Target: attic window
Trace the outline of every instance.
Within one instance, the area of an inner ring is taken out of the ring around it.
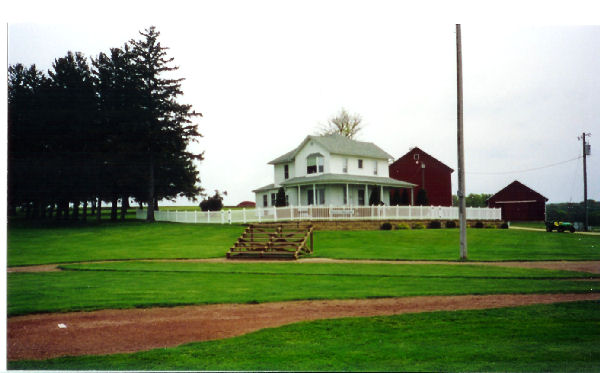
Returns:
[[[420,160],[419,159],[419,155],[420,154],[416,153],[413,155],[413,159],[416,161]]]
[[[358,168],[361,169],[363,168],[363,161],[362,159],[358,159]]]
[[[315,153],[316,154],[312,154],[307,157],[307,174],[322,173],[324,172],[324,158],[321,154]]]

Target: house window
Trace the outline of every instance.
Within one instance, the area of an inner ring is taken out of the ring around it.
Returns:
[[[276,204],[276,195],[275,193],[271,193],[271,206],[275,206]]]
[[[289,167],[286,163],[286,165],[284,165],[284,178],[287,179],[289,178]]]
[[[322,173],[324,172],[324,159],[322,155],[320,154],[313,154],[307,157],[307,174]]]
[[[363,168],[363,161],[362,159],[358,159],[358,168],[361,169]]]
[[[345,158],[344,160],[343,169],[343,173],[347,173],[348,171],[348,158]]]
[[[347,193],[347,189],[345,188],[343,188],[343,204],[346,205],[348,204],[347,200],[348,198]]]
[[[325,189],[319,189],[317,190],[318,204],[320,205],[324,205],[325,203]]]
[[[365,205],[365,190],[358,190],[358,205],[363,206]]]
[[[313,190],[308,190],[307,193],[307,205],[313,205],[314,203],[314,197]]]
[[[264,194],[263,197],[263,207],[267,207],[268,205],[267,200],[268,202],[268,199],[267,194]]]
[[[374,161],[374,165],[373,174],[376,175],[378,174],[378,166],[377,161]]]

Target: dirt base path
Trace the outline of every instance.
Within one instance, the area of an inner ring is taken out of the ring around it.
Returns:
[[[304,301],[268,303],[254,305],[236,304],[142,309],[112,310],[19,316],[8,318],[8,360],[35,359],[45,359],[59,356],[124,353],[174,346],[190,342],[211,340],[232,337],[269,327],[276,327],[290,323],[309,320],[359,316],[371,316],[445,310],[479,309],[581,300],[600,300],[600,294],[531,294],[527,295],[446,296],[416,297],[358,300]]]

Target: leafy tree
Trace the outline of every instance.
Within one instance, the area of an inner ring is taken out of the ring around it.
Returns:
[[[219,192],[218,190],[215,190],[215,194],[212,196],[203,200],[199,205],[202,211],[220,211],[223,207],[223,197]],[[223,191],[223,195],[227,195],[227,191]]]
[[[149,206],[156,200],[164,198],[173,198],[179,195],[194,198],[200,192],[198,172],[193,161],[203,159],[203,154],[194,154],[187,151],[188,144],[201,136],[197,130],[197,125],[191,123],[192,118],[202,114],[192,111],[191,105],[177,103],[177,98],[182,94],[181,87],[182,78],[176,79],[166,77],[179,68],[171,65],[174,59],[167,57],[167,48],[162,46],[158,40],[160,34],[153,26],[140,33],[143,38],[139,40],[131,40],[132,52],[136,68],[136,72],[141,80],[138,102],[141,106],[140,121],[144,135],[138,139],[138,143],[145,157],[148,185],[146,201]],[[147,221],[154,221],[154,209],[148,208]]]
[[[349,138],[353,139],[359,131],[363,128],[362,123],[362,117],[358,114],[350,115],[343,107],[338,114],[330,119],[329,120],[326,125],[321,126],[318,134],[324,135],[339,134]]]
[[[282,207],[287,206],[286,197],[285,192],[283,187],[280,187],[277,192],[276,197],[275,206],[278,207]]]
[[[416,203],[416,205],[424,206],[429,204],[427,193],[425,189],[420,189],[417,194]]]

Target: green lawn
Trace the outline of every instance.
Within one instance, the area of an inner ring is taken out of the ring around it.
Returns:
[[[597,372],[600,366],[600,308],[597,301],[569,303],[485,310],[408,314],[388,317],[354,318],[297,323],[277,328],[263,330],[235,338],[191,344],[130,354],[99,356],[68,357],[42,361],[8,362],[8,369],[98,370],[253,370],[332,371],[411,371],[572,372]]]
[[[459,260],[459,229],[423,229],[420,230],[315,232],[315,256],[331,258],[366,259],[429,260]],[[600,260],[600,236],[565,234],[551,234],[544,232],[498,229],[467,229],[468,247],[468,259],[475,261],[540,260]]]
[[[13,266],[113,259],[185,258],[198,258],[223,257],[228,249],[236,240],[243,230],[243,226],[235,225],[156,223],[150,224],[138,221],[111,222],[80,224],[39,224],[24,222],[10,222],[8,230],[8,265]]]
[[[94,264],[65,266],[79,270],[44,273],[8,273],[8,316],[40,312],[60,312],[116,308],[124,308],[222,303],[245,303],[321,299],[347,299],[428,295],[582,292],[597,291],[596,282],[568,281],[565,277],[590,277],[587,273],[495,267],[469,266],[369,264],[313,264],[281,263],[265,264],[243,263],[100,263]]]
[[[22,222],[10,222],[8,232],[8,265],[13,266],[99,260],[166,258],[202,258],[223,257],[244,229],[241,225],[160,223],[150,224],[138,221],[108,222],[71,225],[59,224],[44,224],[38,225]],[[333,258],[407,260],[458,260],[459,233],[457,229],[372,231],[319,231],[315,233],[315,252],[313,256]],[[469,260],[478,261],[521,260],[600,260],[600,236],[594,236],[496,229],[468,229]]]

